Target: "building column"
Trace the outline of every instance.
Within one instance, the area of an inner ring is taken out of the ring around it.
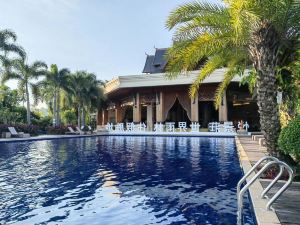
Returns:
[[[134,100],[133,113],[133,122],[136,123],[140,123],[141,121],[141,108],[140,95],[138,92],[135,96]]]
[[[228,116],[227,105],[226,90],[223,95],[221,103],[219,107],[219,121],[221,122],[228,121]]]
[[[102,111],[102,125],[106,125],[108,122],[108,110],[104,109]]]
[[[147,129],[152,131],[153,129],[153,105],[151,104],[152,105],[147,105]]]
[[[96,120],[97,124],[98,125],[103,125],[103,109],[99,110],[98,108],[97,115],[97,122]]]
[[[161,93],[157,94],[156,110],[156,122],[164,122],[163,118],[164,116],[164,99],[163,92],[159,92]]]
[[[122,108],[120,104],[116,104],[115,113],[115,122],[117,123],[121,123],[123,118],[122,117]]]
[[[191,122],[198,122],[199,120],[199,109],[198,111],[199,106],[198,95],[197,93],[196,96],[193,98],[191,98]]]

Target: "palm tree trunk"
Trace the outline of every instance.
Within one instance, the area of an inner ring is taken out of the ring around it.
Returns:
[[[85,126],[85,111],[83,106],[82,111],[82,126]]]
[[[27,124],[30,125],[31,123],[30,107],[29,91],[28,86],[28,82],[26,82],[25,85],[26,98],[27,106]]]
[[[53,115],[54,121],[53,125],[56,126],[57,125],[56,114],[57,108],[56,110],[57,105],[57,101],[56,88],[54,89],[53,104]]]
[[[257,79],[257,102],[259,110],[260,118],[261,129],[265,137],[267,149],[270,154],[278,157],[280,156],[279,149],[277,142],[280,132],[279,108],[277,102],[277,92],[276,77],[277,53],[279,45],[278,42],[278,36],[274,28],[270,26],[268,22],[262,21],[258,26],[257,30],[253,33],[252,38],[252,42],[249,48],[249,51],[252,57],[253,64],[258,76]]]
[[[56,111],[57,109],[56,118],[56,122],[57,120],[56,124],[59,125],[60,125],[60,88],[58,88],[57,93],[57,104]]]
[[[77,118],[78,116],[77,120],[78,118],[78,123],[77,125],[80,129],[80,124],[81,120],[80,122],[81,114],[81,106],[79,102],[78,109]]]

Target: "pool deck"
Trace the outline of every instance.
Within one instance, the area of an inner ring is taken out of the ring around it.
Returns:
[[[292,184],[273,205],[275,212],[266,210],[267,199],[261,199],[260,195],[263,189],[267,186],[270,181],[262,179],[259,181],[257,181],[251,186],[250,191],[251,196],[255,213],[257,219],[258,225],[271,225],[275,224],[290,225],[295,225],[300,224],[300,182],[293,182]],[[241,164],[245,173],[248,171],[254,163],[267,154],[266,148],[259,145],[257,141],[252,140],[251,137],[237,137],[236,139],[237,147],[239,152]],[[269,191],[268,197],[273,196],[274,194],[283,184],[279,181],[277,185]],[[250,178],[254,176],[252,175]]]

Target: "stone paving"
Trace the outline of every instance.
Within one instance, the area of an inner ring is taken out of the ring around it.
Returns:
[[[291,186],[286,190],[274,204],[273,207],[280,224],[285,225],[300,225],[300,182],[293,182]],[[267,154],[266,148],[259,145],[257,141],[252,140],[251,137],[238,137],[237,145],[241,145],[244,151],[244,155],[240,156],[242,165],[243,157],[247,158],[252,165],[261,158]],[[253,201],[253,205],[255,205],[255,200],[259,201],[264,205],[261,207],[265,207],[266,200],[261,201],[260,197],[259,197],[263,187],[265,189],[270,181],[268,180],[260,180],[260,182],[256,182],[256,190],[251,195]],[[279,188],[283,185],[283,181],[279,181],[270,191],[268,197],[273,196]],[[263,218],[265,219],[269,216],[263,213],[261,218],[256,218],[259,220]],[[261,224],[271,225],[272,224],[279,224],[275,220],[274,223],[258,223]],[[260,217],[260,214],[255,216]]]

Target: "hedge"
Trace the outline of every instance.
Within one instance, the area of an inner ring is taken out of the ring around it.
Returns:
[[[286,153],[295,156],[299,161],[300,157],[300,116],[297,116],[294,120],[290,121],[287,126],[283,128],[281,132],[279,137],[278,142],[280,149]]]

